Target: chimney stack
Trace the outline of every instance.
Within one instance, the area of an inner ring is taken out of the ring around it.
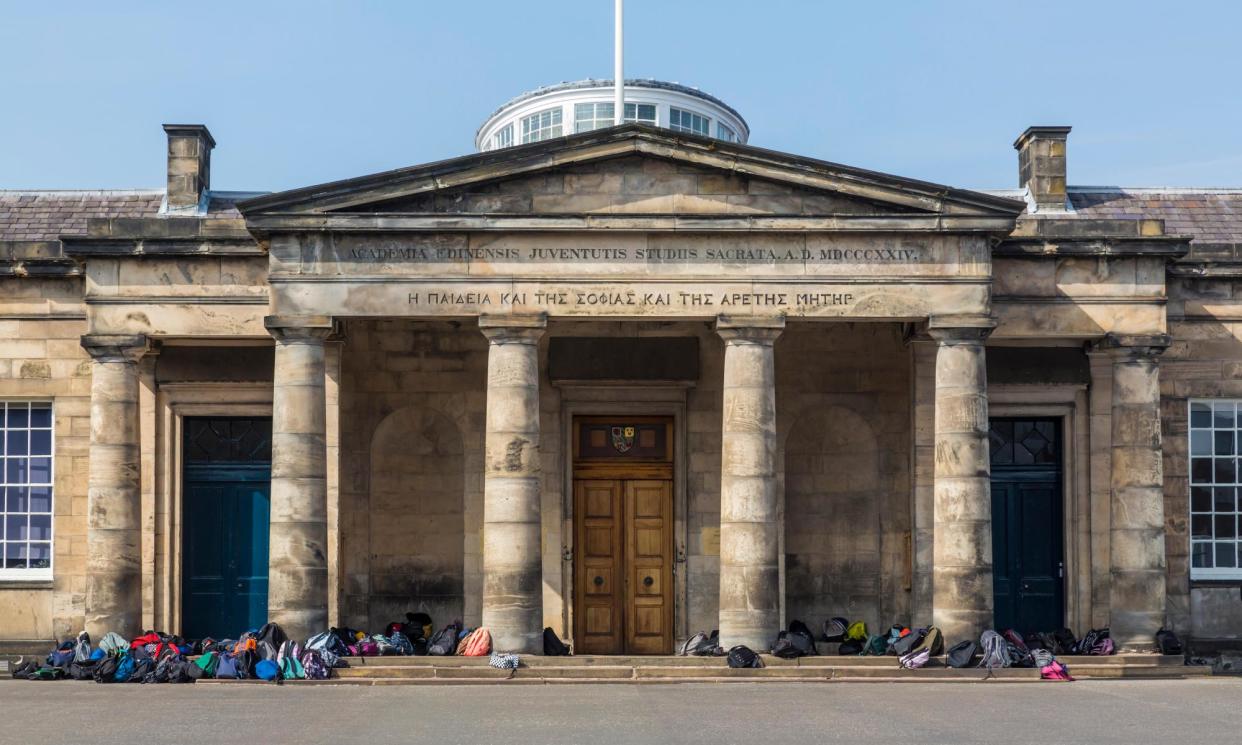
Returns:
[[[198,214],[206,208],[204,202],[210,185],[210,154],[216,143],[205,125],[196,124],[164,124],[163,128],[167,135],[167,176],[166,209],[169,214]]]
[[[1033,213],[1066,212],[1066,142],[1071,126],[1031,126],[1013,144],[1019,155],[1019,186],[1028,189]]]

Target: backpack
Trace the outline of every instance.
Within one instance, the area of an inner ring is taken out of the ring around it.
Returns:
[[[323,656],[320,651],[311,649],[304,652],[300,661],[304,672],[304,677],[309,680],[324,680],[330,678],[330,666],[326,664]]]
[[[120,664],[121,655],[110,655],[95,665],[93,676],[96,683],[111,683],[116,682],[115,675]]]
[[[901,666],[906,669],[916,669],[924,667],[930,659],[930,648],[922,647],[908,653],[900,657],[899,662]]]
[[[789,632],[785,631],[780,631],[777,638],[772,645],[770,651],[772,655],[784,659],[791,659],[803,656],[803,654],[794,643]]]
[[[434,634],[429,641],[428,648],[428,654],[438,656],[450,656],[454,654],[457,646],[457,637],[460,627],[456,622],[447,626]]]
[[[121,655],[114,676],[114,682],[123,683],[129,681],[133,673],[135,666],[135,661],[131,655]]]
[[[277,681],[281,673],[280,667],[273,661],[264,659],[259,661],[255,666],[255,678],[267,681]]]
[[[887,653],[888,648],[887,637],[882,635],[873,635],[869,637],[860,654],[866,656],[881,656]]]
[[[92,652],[90,638],[86,631],[81,631],[78,636],[74,649],[74,661],[78,662],[82,662],[90,659]]]
[[[790,623],[788,636],[796,648],[801,652],[801,656],[814,656],[818,654],[815,645],[814,637],[809,628],[803,622],[795,620]]]
[[[924,631],[920,630],[921,637],[919,643],[915,646],[913,652],[922,649],[927,649],[930,656],[938,656],[944,653],[944,645],[942,632],[936,627],[932,627]]]
[[[729,667],[734,669],[753,668],[760,668],[764,667],[763,663],[759,656],[751,649],[743,645],[739,645],[731,648],[727,654],[727,662]]]
[[[255,670],[260,659],[255,651],[251,649],[247,649],[235,655],[236,677],[239,679],[251,679],[255,677]]]
[[[949,667],[956,668],[964,668],[970,666],[977,651],[977,646],[975,642],[967,639],[948,650],[946,663]]]
[[[1092,654],[1092,649],[1104,638],[1109,637],[1109,630],[1106,628],[1102,629],[1090,629],[1076,645],[1075,652],[1080,655],[1088,655]]]
[[[67,673],[69,677],[78,680],[93,680],[95,667],[98,665],[98,661],[88,659],[81,661],[75,660],[68,665]]]
[[[1069,673],[1068,668],[1057,660],[1052,660],[1049,665],[1042,667],[1040,677],[1045,680],[1073,681],[1074,679]]]
[[[257,640],[255,648],[260,658],[264,660],[270,660],[275,661],[279,652],[279,647],[273,645],[270,641],[264,640]]]
[[[331,653],[336,657],[347,656],[349,652],[348,645],[343,641],[339,635],[330,631],[328,632],[323,632],[309,639],[306,644],[306,649],[311,650],[316,650],[322,652],[326,651]]]
[[[920,630],[905,635],[890,643],[890,652],[900,657],[904,657],[919,648],[924,640],[927,632]]]
[[[365,657],[372,656],[378,656],[382,653],[380,646],[377,642],[370,640],[359,642],[356,646],[357,656]]]
[[[31,660],[25,660],[21,657],[10,672],[14,679],[28,679],[30,675],[36,672],[39,668],[38,662]]]
[[[840,617],[833,617],[824,622],[822,640],[830,643],[834,642],[839,643],[845,641],[849,623],[847,619]]]
[[[119,635],[114,632],[108,632],[99,641],[98,648],[102,650],[107,654],[116,654],[124,650],[129,649],[129,644]]]
[[[567,656],[571,653],[569,649],[563,642],[551,627],[546,627],[543,632],[543,647],[545,656]],[[428,644],[428,653],[430,653],[430,644]]]
[[[1183,646],[1180,640],[1173,631],[1163,628],[1156,632],[1155,638],[1157,647],[1161,655],[1174,655],[1179,656],[1183,655]]]
[[[469,636],[462,640],[457,649],[457,654],[463,656],[486,656],[490,654],[492,644],[489,630],[483,626],[471,632]]]
[[[214,652],[206,652],[199,657],[194,665],[203,671],[203,677],[212,678],[216,677],[220,655]]]
[[[857,621],[849,626],[846,634],[845,639],[849,641],[853,641],[866,642],[869,638],[865,622]]]
[[[413,655],[415,650],[413,644],[407,635],[401,631],[394,631],[388,638],[389,644],[395,649],[395,653],[401,655]]]
[[[71,641],[66,641],[61,644],[49,654],[46,660],[47,666],[53,667],[66,668],[75,658],[75,643]]]
[[[1011,667],[1012,662],[1009,645],[1003,637],[992,629],[983,632],[980,643],[982,650],[982,658],[977,667],[990,669]]]
[[[424,638],[428,638],[434,630],[432,618],[426,613],[422,612],[406,612],[407,623],[412,627],[411,631],[417,631],[418,636]]]
[[[1098,641],[1089,654],[1097,656],[1109,656],[1115,654],[1115,645],[1113,641],[1110,637],[1106,637]]]
[[[280,679],[285,680],[306,679],[307,675],[303,665],[298,657],[291,654],[283,657],[280,666]]]
[[[272,650],[278,650],[289,638],[278,623],[270,622],[261,627],[256,635],[257,641],[260,645],[264,642],[270,643]]]
[[[155,661],[148,657],[143,659],[134,659],[134,664],[133,669],[128,680],[129,683],[145,683],[147,677],[155,670]]]
[[[1029,652],[1029,648],[1021,634],[1013,629],[1006,629],[1002,632],[1002,636],[1021,653]]]
[[[217,659],[216,667],[213,674],[218,679],[235,679],[239,677],[238,670],[237,657],[231,653],[225,652],[217,653],[216,661]]]
[[[1053,640],[1053,646],[1051,650],[1054,654],[1061,655],[1070,655],[1075,653],[1078,642],[1071,629],[1067,628],[1062,628],[1052,634]]]
[[[27,680],[60,680],[66,677],[66,672],[64,668],[58,667],[43,666],[37,668],[28,674]]]
[[[696,653],[699,646],[707,643],[710,637],[704,632],[700,631],[695,634],[686,640],[678,652],[678,656],[689,656]],[[545,640],[547,632],[550,628],[545,631]]]
[[[849,655],[861,655],[863,651],[863,644],[855,640],[848,640],[841,643],[838,648],[838,655],[844,656]]]

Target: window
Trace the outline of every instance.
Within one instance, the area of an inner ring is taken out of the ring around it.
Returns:
[[[583,132],[613,126],[614,120],[615,105],[611,102],[575,104],[575,132]],[[654,104],[625,103],[625,121],[656,125],[656,108]]]
[[[1242,578],[1242,546],[1239,542],[1239,488],[1242,484],[1239,478],[1239,411],[1242,407],[1242,400],[1191,400],[1190,405],[1190,443],[1191,577],[1203,579]]]
[[[655,104],[625,103],[625,121],[655,125],[657,123],[656,114],[656,108]]]
[[[52,575],[53,457],[52,407],[49,402],[0,402],[3,467],[0,479],[4,497],[0,512],[4,524],[0,539],[0,579],[50,579]]]
[[[495,150],[509,147],[513,145],[513,126],[511,122],[493,135],[491,149]]]
[[[710,131],[708,118],[699,114],[675,108],[670,108],[670,128],[676,131],[685,132],[708,136]]]
[[[525,144],[562,136],[562,109],[557,107],[544,110],[523,118],[521,122],[521,143]]]
[[[737,136],[733,129],[726,125],[720,122],[717,122],[717,138],[723,140],[730,142],[734,142],[737,141]]]

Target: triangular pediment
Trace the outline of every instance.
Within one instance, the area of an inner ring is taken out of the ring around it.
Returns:
[[[865,218],[869,216],[952,217],[1011,221],[1026,207],[1022,202],[717,140],[632,124],[265,196],[238,205],[248,218],[279,215],[325,216],[375,215],[642,215],[712,217],[768,216]]]

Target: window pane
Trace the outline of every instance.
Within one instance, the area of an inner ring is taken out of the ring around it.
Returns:
[[[27,427],[29,422],[28,413],[29,409],[28,404],[22,403],[9,403],[7,409],[7,427],[11,428],[23,428]]]
[[[1215,483],[1229,484],[1235,482],[1236,462],[1234,458],[1216,458],[1214,475]]]
[[[1209,458],[1192,458],[1191,477],[1193,483],[1211,483],[1212,479],[1212,460]]]
[[[1216,512],[1234,512],[1235,508],[1235,501],[1234,488],[1230,487],[1218,487],[1213,489],[1214,499],[1214,508]]]
[[[15,455],[27,455],[29,452],[28,447],[29,433],[25,430],[11,430],[6,433],[5,444],[6,442],[5,454],[12,456]]]
[[[1211,512],[1213,501],[1213,492],[1210,488],[1204,487],[1192,487],[1191,492],[1191,508],[1193,512]]]
[[[51,415],[51,406],[48,404],[35,403],[31,404],[30,419],[30,427],[51,428],[52,424]]]
[[[1214,433],[1215,443],[1215,455],[1221,456],[1226,455],[1234,455],[1234,430],[1227,431],[1218,431]]]
[[[30,540],[48,541],[51,537],[51,515],[30,515],[29,536]],[[1218,516],[1218,520],[1222,519]],[[1232,517],[1228,518],[1232,521]]]
[[[43,512],[49,514],[52,510],[52,487],[48,486],[37,486],[29,488],[29,511],[35,513]]]
[[[1191,455],[1198,456],[1212,455],[1212,434],[1210,430],[1198,430],[1191,433]]]
[[[30,483],[46,484],[51,482],[51,458],[43,457],[30,458]],[[1230,462],[1232,468],[1232,458]]]
[[[1198,568],[1212,568],[1212,557],[1210,552],[1211,544],[1206,542],[1194,542],[1192,545],[1192,566]]]
[[[1200,428],[1206,428],[1211,426],[1211,407],[1205,403],[1191,403],[1191,427]]]
[[[5,568],[26,568],[27,544],[22,543],[16,544],[6,544],[4,564]]]
[[[51,543],[33,543],[29,545],[29,564],[31,568],[48,568],[51,564]]]
[[[7,495],[4,507],[7,512],[25,512],[29,511],[29,506],[28,491],[26,487],[9,486],[6,490]]]
[[[1193,515],[1191,519],[1191,526],[1192,538],[1203,539],[1212,539],[1212,517],[1209,515]]]
[[[50,430],[31,430],[30,435],[29,450],[31,455],[51,455],[51,449],[52,439]]]
[[[1218,429],[1230,429],[1234,428],[1234,404],[1231,402],[1217,402],[1213,404],[1214,417],[1213,426]]]
[[[1217,568],[1234,568],[1237,564],[1237,551],[1236,544],[1232,542],[1217,542],[1215,545],[1215,564]]]
[[[25,515],[10,515],[6,515],[5,524],[5,530],[4,534],[7,541],[25,541],[27,538],[28,528],[27,523],[28,517]]]

